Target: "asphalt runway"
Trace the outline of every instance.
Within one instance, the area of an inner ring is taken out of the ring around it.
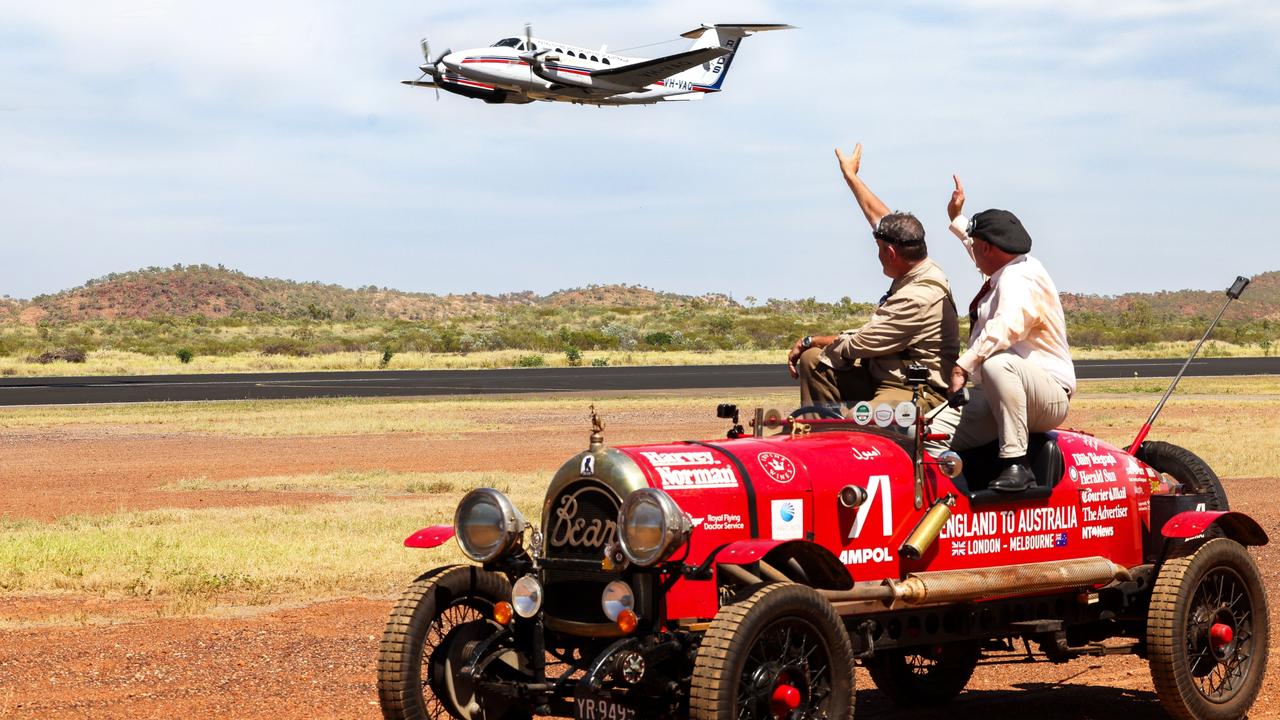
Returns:
[[[771,365],[610,367],[480,370],[335,372],[42,378],[0,378],[0,406],[79,404],[91,403],[349,397],[440,396],[530,393],[795,387],[783,364]],[[1075,365],[1079,378],[1173,377],[1183,360],[1080,360]],[[1280,374],[1280,358],[1217,358],[1196,360],[1188,370],[1187,376],[1225,376]]]

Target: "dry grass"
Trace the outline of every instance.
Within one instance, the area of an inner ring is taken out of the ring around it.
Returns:
[[[343,471],[334,473],[255,477],[221,481],[211,481],[205,478],[185,479],[163,486],[163,490],[190,492],[210,491],[283,492],[318,493],[358,496],[447,495],[455,498],[471,488],[508,486],[523,487],[541,487],[553,473],[554,468],[540,471],[522,473],[500,472],[425,472]]]
[[[334,371],[366,371],[380,369],[381,353],[372,351],[328,353],[299,357],[244,352],[223,356],[197,356],[189,363],[183,364],[174,356],[158,356],[122,351],[102,350],[88,353],[86,362],[38,364],[21,357],[0,357],[0,376],[30,377],[277,372]],[[582,351],[582,365],[589,366],[597,359],[614,366],[716,365],[782,363],[786,349],[770,350],[664,351]],[[523,350],[503,350],[462,353],[403,352],[395,354],[388,370],[470,369],[512,368],[517,366],[520,357],[540,354],[547,367],[568,367],[568,361],[564,353]],[[1075,359],[1180,358],[1188,354],[1195,343],[1189,341],[1156,343],[1133,348],[1072,348]],[[1260,357],[1270,352],[1259,345],[1210,341],[1203,352],[1206,357]]]
[[[174,356],[157,356],[128,352],[104,350],[89,352],[85,363],[56,362],[47,364],[29,362],[19,357],[0,357],[0,375],[26,377],[281,372],[334,371],[367,371],[380,369],[381,352],[339,352],[296,357],[249,352],[222,356],[197,356],[185,365]],[[753,350],[704,352],[682,351],[621,351],[582,351],[582,365],[589,366],[596,360],[603,360],[611,366],[654,366],[782,363],[785,358],[785,350]],[[447,353],[403,352],[395,354],[387,370],[484,369],[517,367],[519,357],[541,355],[547,367],[568,367],[568,360],[563,352],[543,353],[527,350],[476,351],[467,354]]]

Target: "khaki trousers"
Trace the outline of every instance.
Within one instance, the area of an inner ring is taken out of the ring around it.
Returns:
[[[1058,427],[1066,419],[1070,400],[1065,389],[1039,366],[1014,353],[1000,352],[987,359],[982,366],[982,384],[970,389],[970,402],[961,408],[946,408],[931,421],[930,432],[951,434],[949,449],[961,450],[980,446],[999,439],[999,457],[1004,458],[1018,458],[1027,454],[1029,432],[1044,432]],[[931,442],[926,445],[935,455],[948,448],[946,443]]]
[[[805,350],[797,361],[801,391],[801,406],[843,404],[849,405],[865,400],[875,405],[886,403],[894,407],[901,402],[912,400],[912,389],[891,382],[874,380],[866,366],[860,363],[846,370],[837,370],[820,361],[822,350],[816,347]],[[927,410],[941,403],[941,396],[930,389],[922,395],[922,407]]]

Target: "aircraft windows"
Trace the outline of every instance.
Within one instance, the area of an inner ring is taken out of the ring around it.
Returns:
[[[598,57],[593,55],[589,58],[594,62],[599,62]]]
[[[538,46],[535,44],[531,44],[530,50],[531,49],[532,51],[536,51],[538,50]]]
[[[556,48],[556,52],[559,53],[563,53],[563,50],[560,48]]]
[[[603,64],[608,65],[610,65],[610,62],[608,58],[606,57],[602,59]]]
[[[499,41],[492,46],[494,47],[518,47],[521,41],[517,38],[507,38]]]

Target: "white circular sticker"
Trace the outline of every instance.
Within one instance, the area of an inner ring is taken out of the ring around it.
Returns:
[[[873,416],[873,410],[871,404],[865,401],[861,401],[855,405],[852,412],[854,421],[859,425],[867,425],[871,423]]]
[[[790,458],[773,452],[763,452],[758,455],[758,461],[768,476],[776,482],[784,484],[790,482],[796,476],[796,467]]]
[[[903,401],[897,405],[895,413],[895,420],[898,426],[904,428],[908,428],[912,427],[916,420],[917,416],[916,406],[911,402]]]
[[[888,427],[894,422],[894,409],[888,403],[882,403],[876,406],[874,413],[875,424],[880,427]]]

